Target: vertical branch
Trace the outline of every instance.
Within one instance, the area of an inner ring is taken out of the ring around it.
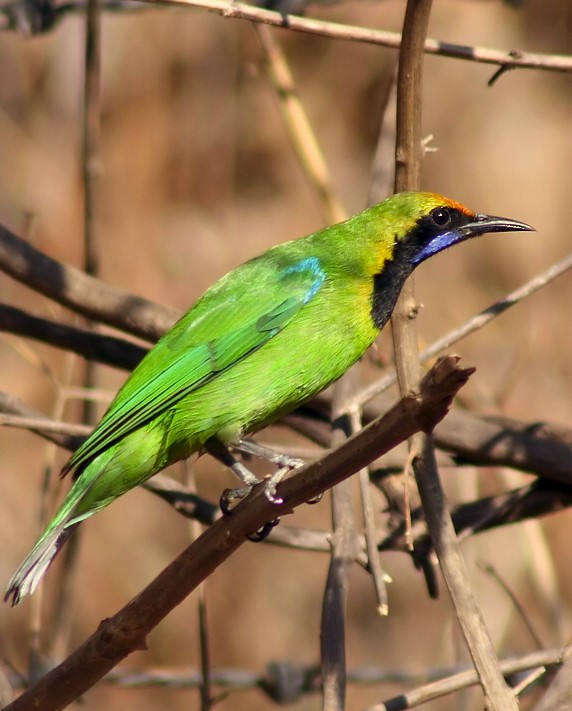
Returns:
[[[406,8],[399,59],[397,86],[395,168],[394,192],[418,190],[420,183],[421,161],[421,111],[423,50],[430,14],[432,0],[408,0]],[[414,281],[410,278],[404,286],[393,313],[392,320],[396,366],[400,388],[402,393],[416,387],[420,379],[420,369],[418,358],[416,323],[412,317],[415,313]]]
[[[353,495],[353,479],[350,478],[333,488],[331,496],[333,529],[332,542],[332,549],[323,601],[321,625],[321,663],[323,694],[323,710],[328,711],[342,711],[345,707],[346,684],[345,621],[345,614],[349,585],[349,573],[358,551],[359,545],[354,512]],[[338,447],[352,432],[352,423],[349,416],[336,417],[336,411],[342,409],[352,390],[359,372],[359,365],[353,367],[335,386],[333,396],[332,411],[334,415],[332,438],[332,447]]]
[[[85,34],[84,75],[83,113],[82,120],[82,146],[81,163],[84,198],[84,269],[88,274],[97,275],[99,268],[96,246],[95,221],[95,190],[99,169],[100,97],[101,60],[100,55],[100,17],[99,0],[87,0]]]
[[[438,474],[432,440],[420,434],[410,442],[413,465],[428,526],[440,564],[463,634],[483,688],[486,708],[496,711],[516,711],[519,704],[504,680],[492,642],[471,590],[465,565],[459,547]],[[423,47],[426,35],[432,0],[408,0],[404,20],[398,77],[396,159],[395,191],[418,190],[420,182],[421,140],[421,112]],[[415,313],[415,302],[413,282],[409,280],[400,296],[392,320],[394,334],[396,363],[399,384],[402,394],[418,387],[420,375],[415,321],[411,318]]]
[[[87,0],[85,26],[84,73],[82,111],[82,140],[80,160],[84,202],[83,217],[83,240],[84,252],[83,269],[88,274],[97,276],[99,271],[97,251],[95,219],[96,209],[96,183],[99,173],[99,162],[100,90],[101,65],[100,50],[100,15],[99,0]],[[57,640],[59,648],[65,646],[71,630],[69,610],[72,597],[71,585],[82,533],[78,532],[71,539],[62,554],[63,563],[54,607],[53,640]],[[92,361],[85,361],[82,386],[91,391],[96,385],[96,363]],[[85,424],[93,424],[97,418],[96,404],[91,398],[83,401],[82,420]]]
[[[83,228],[84,242],[84,271],[88,274],[96,276],[99,271],[99,262],[97,254],[96,229],[96,186],[99,170],[99,141],[101,108],[100,103],[100,85],[101,69],[100,46],[100,15],[99,0],[87,0],[85,34],[84,77],[81,166],[84,200]],[[95,386],[95,363],[88,361],[85,369],[84,384],[87,389]],[[83,421],[88,424],[96,419],[94,404],[90,399],[84,402]]]
[[[211,661],[208,626],[208,614],[206,588],[206,581],[202,581],[197,588],[197,609],[199,633],[199,646],[201,673],[201,679],[199,691],[200,697],[200,711],[210,711],[213,704],[213,699],[211,681]],[[195,469],[188,460],[184,464],[185,477],[188,490],[194,494],[197,493]],[[201,523],[194,519],[189,522],[189,532],[192,540],[196,540],[200,535],[202,531]]]
[[[352,492],[353,487],[351,481],[346,481],[332,489],[332,549],[322,608],[321,633],[321,659],[323,690],[323,708],[329,711],[342,711],[345,705],[346,682],[345,627],[345,613],[349,581],[349,571],[355,559],[358,542]],[[287,62],[270,29],[263,25],[255,25],[255,30],[264,53],[267,74],[277,93],[280,109],[296,154],[309,181],[317,195],[327,223],[331,224],[347,218],[347,213],[335,193],[328,168],[311,125],[299,96]],[[358,364],[335,385],[333,411],[340,410],[351,393],[359,368]],[[349,417],[342,417],[335,423],[332,438],[333,447],[340,444],[351,431],[351,423]]]

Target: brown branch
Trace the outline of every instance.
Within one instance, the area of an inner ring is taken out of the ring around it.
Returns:
[[[454,406],[446,418],[435,427],[433,435],[436,444],[440,449],[450,453],[453,458],[444,462],[450,466],[456,463],[483,466],[506,466],[546,479],[572,486],[572,429],[559,424],[544,421],[530,422],[503,417],[487,417],[474,414]],[[82,441],[82,437],[53,436],[57,431],[62,432],[63,424],[54,421],[10,395],[0,392],[0,413],[17,416],[24,419],[11,424],[31,430],[70,450],[76,449]],[[329,407],[328,395],[323,393],[294,413],[281,418],[280,422],[327,449],[330,441],[330,424],[321,418],[321,413]],[[368,423],[381,415],[385,409],[378,404],[371,403],[364,409],[364,421]],[[390,465],[398,468],[403,465],[399,459]],[[385,460],[377,466],[386,466]],[[45,421],[46,428],[39,426]]]
[[[43,711],[62,709],[92,686],[120,661],[135,650],[146,649],[146,638],[150,631],[202,581],[247,540],[247,536],[278,516],[287,515],[300,505],[347,478],[374,459],[395,446],[419,429],[430,430],[446,413],[454,396],[473,371],[459,368],[457,359],[449,357],[439,361],[431,372],[432,376],[423,380],[419,394],[405,397],[385,415],[348,440],[338,449],[302,469],[279,486],[278,493],[285,500],[282,505],[271,504],[260,490],[239,504],[230,516],[223,517],[210,527],[123,609],[102,623],[96,632],[61,664],[47,674],[8,707],[5,711],[31,711],[41,707]]]
[[[547,422],[526,422],[504,417],[478,417],[460,409],[455,409],[454,416],[444,421],[435,429],[434,436],[437,445],[443,449],[454,453],[457,458],[478,465],[501,466],[510,466],[558,482],[572,486],[572,430],[564,426]]]
[[[408,0],[404,17],[402,43],[400,47],[396,91],[396,123],[394,193],[420,189],[421,160],[421,125],[423,58],[423,46],[426,36],[432,3],[432,0]],[[401,395],[417,388],[421,375],[421,368],[419,363],[416,316],[417,312],[413,276],[404,283],[391,317],[394,355],[397,378]],[[410,507],[407,495],[412,486],[410,467],[406,466],[401,476],[404,503],[402,509],[407,522],[410,517]],[[417,433],[409,442],[409,462],[424,447],[423,433]]]
[[[294,31],[307,33],[329,38],[370,44],[398,49],[401,43],[401,35],[398,33],[290,15],[286,18],[280,13],[229,0],[142,0],[151,4],[170,6],[203,8],[225,17],[260,22]],[[519,49],[507,51],[483,47],[474,47],[427,39],[424,45],[424,53],[498,66],[506,68],[535,69],[563,72],[572,72],[572,57],[568,55],[551,55],[525,52]]]
[[[483,690],[486,708],[492,711],[517,711],[517,701],[503,679],[493,645],[483,618],[472,592],[438,473],[433,442],[430,438],[419,432],[410,443],[414,471],[428,528],[459,623]],[[421,165],[421,114],[423,47],[427,30],[432,0],[407,0],[398,70],[395,192],[419,189]],[[410,278],[402,290],[392,317],[392,325],[397,373],[401,394],[415,388],[420,376],[420,369],[415,322],[410,316],[416,311],[413,283]]]
[[[4,227],[0,226],[0,270],[38,292],[90,319],[110,325],[150,341],[156,341],[168,327],[174,323],[178,315],[176,310],[161,306],[104,283],[71,266],[58,262],[36,249]]]
[[[353,497],[353,482],[348,478],[336,486],[331,493],[332,522],[333,528],[331,536],[331,553],[323,599],[320,632],[321,664],[323,695],[322,708],[328,711],[342,711],[345,707],[347,681],[346,676],[346,625],[345,616],[349,585],[350,571],[360,548]],[[333,413],[345,401],[354,388],[361,364],[356,364],[333,387]],[[343,416],[335,419],[332,426],[331,443],[333,447],[340,446],[352,434],[353,428],[349,417]]]
[[[136,366],[146,353],[146,349],[124,339],[106,335],[96,334],[88,330],[60,323],[34,316],[20,309],[0,303],[0,330],[29,338],[76,353],[86,359],[127,370],[131,370]]]
[[[457,506],[451,513],[456,532],[463,537],[501,526],[558,512],[572,506],[572,475],[567,484],[548,479],[541,479],[523,488]],[[0,425],[4,418],[11,418],[10,425],[29,429],[69,450],[79,447],[85,433],[85,426],[58,422],[44,416],[12,397],[0,392],[0,413],[13,413],[0,415]],[[552,468],[557,472],[572,461],[572,440],[572,431],[558,428],[554,425],[544,425],[541,436],[527,423],[511,421],[511,427],[521,433],[523,445],[539,468],[548,471]],[[181,483],[164,474],[157,474],[142,486],[157,495],[181,514],[210,526],[220,515],[219,507],[197,496]],[[330,533],[288,526],[280,526],[273,529],[266,542],[276,545],[317,552],[331,552]],[[435,432],[461,415],[466,426],[462,431],[467,440],[461,438],[464,459],[470,464],[479,456],[481,419],[464,413],[457,408],[450,411],[447,418],[437,425]],[[418,519],[413,529],[416,556],[425,559],[433,549],[424,520]],[[387,463],[390,458],[387,454],[383,459],[384,469],[372,469],[370,479],[387,494],[383,484],[392,474],[391,466],[399,472],[402,468],[402,458],[397,456],[393,465]],[[407,547],[402,524],[377,544],[380,550],[406,551]],[[366,568],[365,543],[360,536],[360,550],[355,559]],[[471,453],[471,433],[476,433],[474,443],[478,451]],[[552,443],[559,451],[559,458],[552,457]],[[502,429],[497,424],[495,431],[502,440]],[[444,463],[454,467],[454,460],[448,460]],[[504,464],[512,465],[509,458]],[[557,435],[561,439],[549,440]],[[487,431],[490,424],[485,420]],[[496,464],[494,460],[486,463]]]

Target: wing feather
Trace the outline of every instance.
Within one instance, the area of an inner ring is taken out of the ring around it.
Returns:
[[[286,267],[270,269],[258,259],[245,263],[218,282],[166,333],[135,369],[92,434],[76,451],[63,469],[62,475],[73,469],[80,471],[90,461],[114,443],[164,412],[180,400],[210,381],[262,346],[285,327],[321,288],[326,276],[317,257],[299,259]]]

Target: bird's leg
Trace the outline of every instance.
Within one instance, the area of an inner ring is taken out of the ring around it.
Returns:
[[[232,444],[232,448],[237,450],[243,453],[258,457],[276,465],[281,469],[295,469],[301,466],[305,463],[302,459],[292,457],[283,453],[277,452],[272,449],[259,444],[252,440],[248,440],[244,439]]]
[[[213,438],[206,443],[206,449],[213,457],[232,470],[235,474],[245,485],[245,487],[229,489],[225,490],[220,501],[221,510],[226,514],[230,513],[230,505],[237,499],[242,499],[251,491],[253,487],[261,482],[250,470],[235,458],[223,442],[217,439]]]
[[[254,486],[262,482],[242,464],[235,459],[224,443],[219,440],[213,439],[207,442],[206,448],[209,453],[219,461],[229,467],[243,482],[246,486],[242,488],[226,489],[221,496],[220,501],[220,507],[224,515],[229,515],[231,512],[230,506],[237,499],[241,499],[248,495]],[[278,524],[280,519],[277,518],[267,523],[259,531],[247,537],[254,542],[259,542],[265,539],[274,527]],[[282,503],[282,500],[270,495],[265,487],[265,492],[267,496],[272,503]],[[272,490],[275,494],[275,483]]]
[[[271,502],[278,503],[282,503],[282,499],[276,496],[276,487],[283,477],[291,471],[304,465],[304,460],[292,457],[283,453],[276,452],[272,449],[259,444],[252,440],[241,439],[236,443],[231,444],[232,448],[244,453],[258,457],[276,465],[278,468],[273,474],[265,478],[265,493]]]
[[[267,485],[272,486],[274,493],[277,485],[288,471],[293,470],[304,465],[306,460],[292,457],[283,453],[279,453],[272,449],[261,445],[252,440],[240,440],[240,442],[232,445],[234,449],[250,455],[256,456],[277,465],[279,467],[275,474],[266,479]],[[306,502],[309,504],[316,504],[320,502],[324,496],[322,492],[315,497]]]
[[[278,468],[274,473],[264,479],[264,492],[269,501],[278,504],[282,503],[282,499],[276,496],[276,486],[288,472],[303,465],[304,461],[275,451],[267,447],[262,446],[251,440],[240,440],[230,446],[234,449],[245,454],[255,456],[275,464]],[[223,511],[228,513],[230,504],[237,499],[245,497],[255,485],[262,483],[248,468],[234,457],[227,446],[220,440],[213,438],[207,442],[206,448],[209,453],[235,473],[245,485],[245,487],[225,491],[221,500],[221,507]]]

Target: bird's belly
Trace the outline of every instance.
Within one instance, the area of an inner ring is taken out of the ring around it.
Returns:
[[[352,332],[349,339],[341,327],[329,335],[322,333],[306,333],[303,339],[292,339],[292,332],[279,334],[261,348],[227,370],[205,385],[182,400],[175,407],[178,415],[173,420],[179,420],[182,426],[179,435],[188,441],[191,434],[196,448],[215,435],[228,442],[244,433],[253,432],[276,420],[322,390],[342,375],[364,352],[377,334],[369,329],[362,333]]]

